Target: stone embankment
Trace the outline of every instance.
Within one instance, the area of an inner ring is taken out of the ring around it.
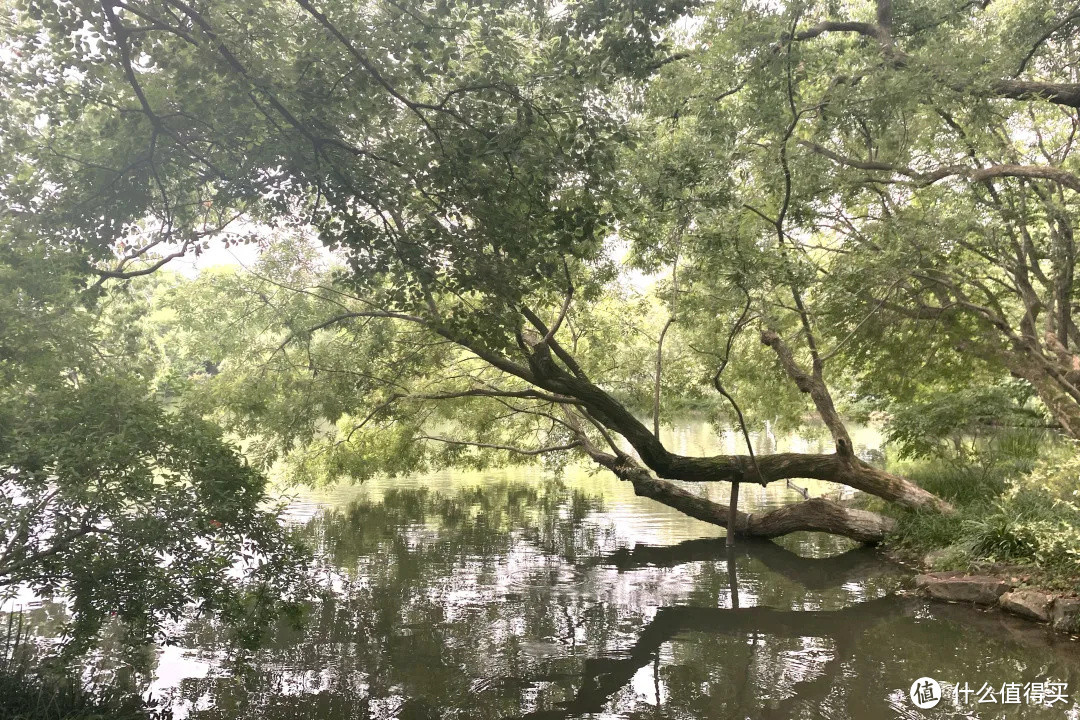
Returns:
[[[1069,633],[1080,633],[1080,598],[1071,596],[1032,589],[1016,589],[1013,584],[1000,577],[967,574],[955,571],[929,573],[916,576],[915,585],[918,592],[931,599],[993,607],[997,607],[1006,612],[1051,625],[1057,631]]]

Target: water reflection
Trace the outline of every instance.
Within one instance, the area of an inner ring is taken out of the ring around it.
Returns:
[[[183,643],[188,664],[205,669],[164,689],[178,716],[197,718],[358,718],[416,720],[451,718],[853,718],[965,716],[944,705],[932,711],[914,711],[905,696],[912,679],[923,675],[968,682],[1032,681],[1050,677],[1077,685],[1080,656],[1075,645],[999,615],[935,606],[896,594],[905,573],[872,551],[829,537],[805,535],[777,543],[741,542],[729,551],[721,538],[694,536],[707,526],[652,513],[617,486],[493,480],[453,490],[384,487],[371,496],[314,514],[303,530],[319,553],[330,593],[303,631],[282,626],[242,669],[222,664],[216,627],[206,622],[190,625]],[[627,543],[634,521],[676,541],[662,545]],[[1062,706],[1014,711],[1017,717],[1063,717]]]
[[[546,481],[536,469],[518,468],[481,473],[451,473],[311,491],[291,505],[290,516],[316,550],[326,594],[303,629],[278,626],[259,651],[238,661],[227,653],[223,630],[205,619],[187,624],[177,646],[152,650],[147,664],[131,663],[108,645],[87,671],[114,682],[137,682],[136,669],[153,676],[148,690],[171,705],[177,718],[212,720],[295,718],[397,720],[547,718],[702,720],[725,718],[827,718],[844,719],[980,717],[1079,718],[1077,704],[1050,708],[969,706],[963,712],[946,703],[930,711],[916,711],[906,698],[909,686],[920,675],[969,684],[1061,680],[1080,697],[1080,644],[1050,635],[1041,627],[995,613],[927,603],[898,594],[908,574],[876,552],[827,535],[798,533],[777,543],[742,540],[728,550],[720,530],[641,497],[610,476],[570,467],[563,482]],[[738,451],[737,436],[716,435],[700,425],[666,430],[668,445],[688,455]],[[743,509],[754,512],[798,499],[793,489],[775,485],[743,488]],[[817,438],[779,438],[767,429],[753,438],[761,450],[816,450]],[[30,613],[42,636],[55,634],[64,617],[59,606],[43,604]],[[878,446],[872,431],[855,428],[855,445],[868,454]],[[837,486],[809,481],[810,495],[837,495]],[[725,486],[692,489],[725,503]]]

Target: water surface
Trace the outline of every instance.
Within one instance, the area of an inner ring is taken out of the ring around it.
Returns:
[[[218,630],[211,622],[190,623],[177,646],[155,650],[151,691],[173,709],[175,717],[221,720],[293,718],[399,720],[526,718],[655,719],[827,718],[1080,717],[1080,644],[1049,634],[1044,628],[997,613],[923,602],[901,592],[910,579],[907,570],[845,540],[814,534],[791,535],[779,543],[742,541],[727,549],[721,530],[634,495],[631,488],[606,474],[571,468],[557,481],[534,467],[478,473],[455,473],[308,492],[290,507],[290,517],[316,550],[320,575],[334,596],[317,606],[303,630],[280,626],[242,669],[227,659]],[[1053,704],[981,705],[974,694],[959,708],[949,698],[932,710],[917,710],[907,698],[911,683],[923,675],[971,687],[1051,681],[1068,682],[1070,700]],[[688,427],[667,440],[682,453],[713,452],[734,438],[712,440],[704,427]],[[760,509],[799,499],[794,489],[744,487],[744,509]],[[809,482],[810,495],[838,495],[838,487]],[[699,488],[722,501],[724,488]]]

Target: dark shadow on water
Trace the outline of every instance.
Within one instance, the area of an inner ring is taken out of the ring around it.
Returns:
[[[483,720],[612,717],[628,720],[716,720],[732,718],[868,720],[914,716],[904,694],[914,678],[939,672],[941,679],[996,682],[1052,677],[1068,681],[1080,695],[1080,645],[1051,638],[1041,628],[995,614],[935,605],[897,594],[906,572],[874,551],[812,537],[783,543],[742,540],[729,550],[721,538],[695,538],[664,545],[626,545],[625,508],[607,509],[602,499],[560,484],[493,482],[447,494],[409,488],[322,512],[299,529],[315,550],[329,592],[301,630],[283,624],[239,667],[224,659],[221,627],[203,619],[187,626],[182,651],[161,658],[158,670],[183,674],[184,662],[196,669],[173,680],[164,693],[191,720]],[[1061,718],[1062,707],[1014,717]],[[944,718],[954,715],[927,713],[917,717]]]
[[[885,617],[908,613],[918,604],[912,600],[893,595],[833,611],[792,611],[765,607],[735,608],[667,607],[659,609],[654,619],[642,630],[636,643],[621,656],[586,659],[580,687],[573,700],[556,709],[538,711],[519,716],[523,720],[553,720],[602,711],[611,695],[628,683],[640,668],[645,667],[657,657],[661,646],[684,633],[697,632],[715,635],[737,635],[754,638],[753,645],[763,638],[826,637],[836,642],[836,652],[828,664],[828,671],[810,682],[795,684],[795,696],[804,702],[811,699],[807,693],[809,687],[827,691],[839,670],[839,659],[849,655],[854,640],[870,625],[880,622]],[[777,717],[788,717],[781,712]]]
[[[640,632],[633,646],[616,654],[586,659],[575,695],[555,708],[540,710],[518,716],[519,720],[561,720],[603,711],[612,696],[631,681],[638,671],[651,665],[658,686],[661,646],[689,633],[742,637],[752,650],[767,639],[817,637],[830,639],[834,645],[833,653],[818,676],[792,685],[793,695],[772,707],[758,708],[758,718],[790,718],[794,703],[817,703],[831,691],[845,659],[851,657],[856,640],[870,626],[890,617],[910,615],[920,602],[894,594],[835,610],[806,611],[767,607],[740,607],[737,574],[737,561],[751,559],[810,590],[827,588],[887,573],[895,573],[898,569],[873,548],[860,547],[829,557],[805,558],[768,540],[741,539],[731,548],[723,537],[688,540],[671,546],[636,545],[632,548],[622,548],[593,560],[592,565],[615,567],[622,573],[643,567],[670,568],[693,562],[725,561],[729,580],[730,607],[669,606],[659,608],[651,621]],[[742,678],[732,677],[736,697],[745,702],[751,674],[745,672]]]
[[[770,571],[784,576],[808,589],[822,589],[835,586],[843,582],[859,582],[872,577],[898,573],[902,570],[875,548],[863,546],[825,557],[805,557],[767,540],[741,538],[732,548],[727,547],[725,537],[688,540],[669,546],[636,545],[631,548],[621,548],[594,560],[589,564],[613,567],[623,571],[646,567],[669,568],[694,562],[755,560]]]

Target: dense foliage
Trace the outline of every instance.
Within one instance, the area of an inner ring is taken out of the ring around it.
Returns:
[[[1011,453],[988,453],[973,461],[957,464],[917,462],[906,468],[921,484],[950,499],[957,507],[957,516],[948,518],[923,514],[902,515],[892,543],[896,549],[920,558],[934,569],[974,569],[1002,573],[1017,584],[1055,588],[1073,592],[1080,590],[1080,507],[1078,503],[1076,456],[1073,448],[1061,448],[1039,460]]]
[[[84,290],[77,256],[20,245],[10,224],[1,230],[8,241],[0,258],[2,322],[0,337],[0,588],[11,591],[23,586],[44,597],[54,595],[71,603],[75,648],[96,637],[105,622],[120,621],[133,642],[166,634],[171,624],[195,609],[229,618],[246,632],[257,631],[276,607],[299,600],[297,566],[302,556],[280,525],[262,473],[251,466],[215,425],[169,402],[151,386],[155,365],[140,323],[149,306],[127,287],[104,293]]]
[[[3,272],[0,416],[7,578],[73,594],[80,623],[90,630],[116,611],[141,635],[193,602],[233,615],[249,608],[226,559],[252,555],[263,598],[289,596],[286,545],[266,507],[263,471],[286,458],[293,479],[319,481],[540,456],[556,468],[574,452],[634,484],[636,491],[708,521],[767,538],[796,527],[880,542],[893,520],[821,499],[753,517],[702,500],[672,482],[768,482],[806,477],[838,482],[956,525],[957,493],[933,492],[857,457],[841,411],[859,404],[893,414],[892,437],[907,455],[963,456],[963,443],[995,424],[1046,425],[1080,437],[1080,331],[1075,320],[1076,135],[1080,100],[1077,14],[1046,0],[709,3],[450,1],[349,3],[345,0],[18,0],[5,6],[0,125]],[[741,429],[794,425],[814,411],[833,438],[835,452],[697,457],[674,451],[660,437],[665,419],[689,408]],[[177,256],[253,241],[268,249],[257,267],[206,272],[190,282],[153,274]],[[1027,556],[1041,562],[1072,553],[1029,541]],[[1070,538],[1054,521],[1031,532]],[[244,443],[251,468],[223,432]]]

